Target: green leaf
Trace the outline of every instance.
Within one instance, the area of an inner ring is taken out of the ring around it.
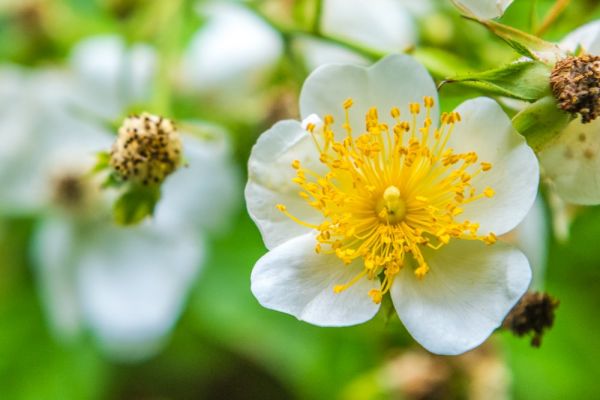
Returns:
[[[92,169],[91,172],[93,173],[97,173],[109,168],[110,168],[110,153],[106,151],[101,151],[103,152],[98,152],[96,155],[96,163]]]
[[[552,43],[543,40],[535,36],[517,29],[494,21],[479,19],[472,15],[467,15],[466,17],[483,25],[491,32],[506,42],[518,53],[523,56],[533,59],[539,59],[538,53],[547,53],[555,55],[557,59],[562,53],[558,46]]]
[[[541,151],[545,146],[554,140],[573,118],[571,115],[559,109],[557,102],[552,96],[546,96],[527,107],[513,118],[513,125],[517,131],[523,135],[531,147],[537,152]]]
[[[446,80],[442,83],[450,83],[459,82],[494,95],[499,95],[532,102],[537,100],[550,94],[549,78],[551,70],[548,65],[535,61],[523,61],[521,62],[516,62],[500,68],[479,73],[473,73],[454,77]]]
[[[101,186],[102,189],[114,188],[118,188],[124,185],[126,183],[122,180],[113,172],[114,173],[110,173],[102,183]]]
[[[133,225],[138,223],[145,218],[152,215],[156,205],[160,198],[160,188],[157,186],[141,187],[143,186],[132,186],[129,190],[124,193],[118,198],[113,207],[113,214],[116,223],[122,225]]]

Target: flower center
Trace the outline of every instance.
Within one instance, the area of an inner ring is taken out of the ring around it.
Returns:
[[[371,108],[366,115],[364,132],[354,138],[349,121],[349,110],[354,102],[350,99],[344,103],[346,117],[343,126],[345,133],[341,138],[335,136],[332,116],[324,116],[322,129],[309,123],[306,128],[311,135],[327,172],[323,174],[305,167],[296,159],[291,165],[298,172],[294,180],[302,189],[299,195],[323,215],[324,221],[319,225],[313,225],[300,220],[286,210],[284,204],[276,207],[298,223],[317,230],[315,252],[334,254],[346,264],[362,258],[364,269],[349,282],[335,286],[335,292],[343,291],[362,278],[375,279],[381,276],[381,288],[369,292],[374,302],[379,303],[391,286],[396,275],[405,267],[413,268],[417,277],[423,278],[429,269],[423,250],[441,248],[454,238],[483,241],[491,245],[497,239],[493,233],[482,236],[478,234],[479,223],[457,219],[467,204],[495,194],[489,187],[479,191],[473,184],[473,178],[491,169],[491,163],[479,161],[475,152],[457,153],[447,146],[455,124],[461,120],[457,112],[442,114],[440,128],[433,130],[430,115],[434,100],[428,97],[423,100],[426,113],[422,126],[417,128],[417,119],[421,106],[416,103],[410,105],[410,117],[408,121],[401,120],[399,108],[392,108],[393,127],[380,122],[377,109]]]
[[[396,186],[391,185],[386,188],[378,202],[375,210],[380,220],[385,223],[396,224],[403,220],[406,214],[406,202],[402,199],[400,191]]]

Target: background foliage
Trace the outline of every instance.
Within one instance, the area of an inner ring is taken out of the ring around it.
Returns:
[[[318,399],[345,398],[386,398],[394,396],[374,374],[387,362],[414,345],[401,324],[382,315],[358,327],[329,329],[311,326],[286,315],[261,308],[249,290],[249,277],[253,264],[265,251],[258,232],[241,205],[229,232],[209,238],[210,254],[188,304],[165,350],[158,356],[139,364],[120,364],[105,359],[87,338],[68,344],[58,342],[49,331],[31,267],[29,241],[36,217],[15,217],[0,219],[0,399],[74,399],[303,398]],[[600,249],[597,245],[600,228],[600,207],[582,209],[572,226],[570,241],[562,244],[551,238],[546,276],[546,289],[561,301],[555,326],[544,338],[541,349],[531,348],[527,339],[518,339],[503,331],[490,338],[511,374],[510,390],[515,399],[589,399],[598,397],[600,318]],[[137,0],[67,0],[59,1],[32,1],[30,6],[14,8],[0,1],[0,60],[35,67],[61,64],[74,44],[83,37],[101,33],[121,33],[129,42],[146,41],[157,47],[163,60],[176,60],[196,30],[204,24],[191,1],[148,2]],[[286,51],[268,79],[255,95],[261,110],[229,107],[189,94],[174,94],[165,108],[175,120],[193,117],[218,122],[228,127],[233,137],[237,161],[242,169],[255,139],[275,120],[295,115],[297,93],[307,72],[299,61],[303,55],[293,52],[291,31],[310,31],[315,4],[309,0],[285,1],[265,0],[253,4],[281,28]],[[462,19],[450,5],[440,0],[440,9],[419,19],[421,42],[413,51],[438,78],[460,72],[482,70],[509,62],[517,57],[506,45],[473,23]],[[544,37],[555,41],[579,25],[600,17],[600,7],[595,0],[573,1]],[[516,0],[501,21],[525,30],[530,30],[532,1]],[[477,95],[476,90],[458,86],[445,86],[441,91],[444,109],[450,109],[465,99]],[[539,0],[536,13],[538,20],[554,4],[552,0]],[[158,80],[156,90],[171,90]],[[162,75],[169,78],[168,67]]]

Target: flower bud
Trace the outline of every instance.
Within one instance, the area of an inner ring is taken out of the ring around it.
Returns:
[[[585,54],[577,57],[572,56],[564,58],[556,63],[551,73],[550,82],[551,87],[554,97],[558,100],[560,109],[572,114],[579,114],[583,123],[588,123],[596,118],[600,115],[600,57]]]
[[[112,148],[110,155],[110,164],[119,176],[124,180],[143,185],[160,184],[166,177],[177,169],[181,162],[181,152],[182,146],[180,137],[172,121],[158,116],[145,113],[134,115],[126,118],[119,130],[117,139]]]

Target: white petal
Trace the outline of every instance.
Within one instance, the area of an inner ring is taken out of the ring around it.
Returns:
[[[492,232],[499,235],[509,231],[521,222],[531,207],[536,197],[539,177],[538,163],[533,151],[527,145],[523,137],[515,131],[508,117],[496,102],[488,98],[479,98],[463,102],[456,110],[461,114],[462,121],[457,123],[449,144],[457,153],[475,151],[478,155],[480,162],[489,162],[493,165],[491,170],[480,174],[472,180],[479,194],[487,187],[491,187],[495,192],[494,197],[480,199],[464,206],[464,213],[460,215],[460,220],[467,220],[480,223],[480,234]]]
[[[369,63],[367,59],[345,48],[322,40],[311,38],[303,38],[301,37],[293,42],[299,52],[303,55],[305,64],[310,72],[324,64],[338,63],[362,65],[368,65]]]
[[[181,168],[166,180],[162,189],[162,197],[156,208],[154,216],[155,220],[179,226],[189,226],[197,229],[221,232],[228,226],[233,212],[240,204],[240,175],[232,159],[230,145],[224,132],[218,127],[197,122],[187,124],[192,125],[194,129],[205,130],[213,137],[209,139],[200,139],[195,137],[190,133],[185,132],[186,124],[182,125],[182,135],[184,154],[184,158],[188,165]]]
[[[184,58],[183,69],[184,80],[194,88],[203,91],[220,88],[225,86],[232,87],[241,86],[245,88],[254,84],[261,73],[275,64],[283,49],[283,44],[278,34],[274,30],[258,17],[244,8],[233,3],[219,2],[207,3],[201,11],[208,17],[208,21],[193,38]]]
[[[572,52],[577,50],[578,46],[587,53],[594,55],[600,55],[600,21],[596,20],[582,26],[569,34],[561,41],[559,45],[562,49],[567,50]]]
[[[499,17],[504,14],[505,11],[514,0],[452,0],[459,8],[464,7],[477,17],[484,19],[490,19]]]
[[[478,242],[456,240],[438,250],[427,251],[426,257],[431,271],[420,281],[411,270],[402,271],[395,281],[391,289],[391,296],[398,315],[414,339],[433,353],[451,355],[460,354],[481,344],[502,322],[505,316],[525,292],[531,279],[531,272],[526,257],[519,251],[503,243],[499,242],[491,246]]]
[[[364,67],[352,65],[325,65],[315,70],[305,81],[300,98],[300,111],[303,119],[314,113],[322,117],[329,114],[334,117],[337,133],[344,134],[341,126],[344,121],[343,102],[349,98],[353,99],[354,105],[350,111],[350,122],[355,133],[361,133],[365,130],[364,121],[366,112],[372,107],[377,107],[381,121],[393,125],[394,121],[390,116],[390,110],[394,107],[398,107],[406,118],[409,113],[409,103],[417,102],[422,104],[424,96],[430,96],[435,100],[436,104],[431,114],[432,121],[437,121],[438,115],[436,86],[425,68],[411,57],[404,55],[390,55],[369,67]],[[423,112],[418,119],[419,127],[425,117]]]
[[[76,277],[76,268],[73,263],[72,254],[73,245],[76,240],[75,226],[65,219],[49,217],[41,221],[35,230],[32,245],[32,255],[43,307],[48,315],[50,324],[59,338],[63,340],[73,339],[79,332],[82,324],[82,318],[78,296]]]
[[[300,225],[293,221],[276,208],[276,204],[283,204],[291,214],[306,222],[317,224],[321,222],[323,218],[319,212],[309,206],[307,202],[298,195],[300,187],[291,180],[296,176],[296,171],[290,166],[294,160],[299,160],[302,165],[315,171],[319,171],[323,168],[318,160],[319,155],[309,133],[303,129],[299,121],[283,121],[275,124],[272,128],[261,135],[253,148],[248,164],[248,181],[245,191],[248,212],[259,228],[266,246],[271,249],[289,239],[306,233],[311,229]]]
[[[0,191],[0,206],[2,212],[15,213],[28,213],[37,210],[47,202],[50,179],[64,168],[74,166],[80,166],[83,160],[92,161],[94,153],[110,146],[111,136],[94,121],[77,117],[69,107],[74,97],[75,90],[68,76],[56,71],[44,70],[35,72],[23,70],[19,82],[19,90],[6,99],[0,98],[5,107],[0,108],[0,138],[4,144],[0,150],[0,183],[11,190]]]
[[[141,101],[150,97],[152,85],[152,79],[155,72],[156,62],[156,54],[149,46],[137,44],[129,50],[121,37],[116,35],[105,35],[87,38],[78,43],[74,48],[70,57],[70,63],[80,86],[80,97],[76,106],[90,110],[99,116],[109,119],[115,118],[123,112],[123,108],[135,101]]]
[[[528,259],[533,273],[531,287],[536,290],[540,290],[543,288],[547,257],[548,247],[548,226],[545,207],[542,198],[538,196],[533,206],[523,221],[514,229],[503,236],[501,240],[513,245],[522,251]]]
[[[379,282],[362,279],[342,292],[336,294],[333,290],[335,285],[348,283],[363,270],[362,261],[357,261],[347,267],[334,255],[316,254],[314,250],[316,241],[314,235],[310,233],[289,241],[270,251],[258,261],[252,272],[251,287],[253,294],[264,307],[290,314],[309,323],[321,326],[347,326],[361,323],[370,319],[377,313],[379,306],[372,301],[368,294],[371,289],[379,287]]]
[[[538,155],[545,175],[549,178],[558,194],[568,202],[578,204],[591,205],[600,203],[600,135],[600,118],[586,124],[582,124],[579,119],[573,121],[561,132],[560,136],[541,151]]]
[[[198,271],[202,256],[201,244],[196,235],[181,231],[171,231],[164,226],[152,225],[143,225],[132,228],[121,228],[109,226],[96,227],[82,239],[76,253],[76,262],[79,272],[79,294],[88,325],[108,353],[121,359],[135,359],[149,356],[156,352],[182,311],[188,292]]]
[[[323,5],[322,30],[328,35],[348,40],[386,53],[401,52],[415,43],[417,34],[415,25],[407,9],[398,0],[325,0]]]

